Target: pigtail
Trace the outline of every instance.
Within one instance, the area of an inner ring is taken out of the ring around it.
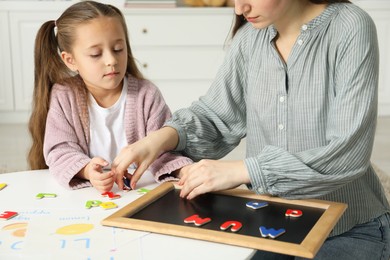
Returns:
[[[28,155],[28,161],[31,169],[44,169],[48,168],[45,162],[43,154],[43,145],[46,122],[46,118],[48,113],[50,97],[50,91],[53,84],[60,81],[66,73],[65,65],[63,64],[58,52],[57,42],[55,32],[55,21],[48,21],[42,25],[37,34],[35,42],[34,57],[34,87],[32,105],[32,111],[28,125],[32,140],[32,145]]]

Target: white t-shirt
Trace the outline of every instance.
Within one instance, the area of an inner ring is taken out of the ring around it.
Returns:
[[[126,136],[124,123],[125,107],[127,92],[127,80],[124,78],[122,90],[120,97],[115,104],[108,108],[104,108],[98,105],[92,94],[89,93],[89,97],[90,101],[88,107],[90,122],[90,138],[89,149],[91,158],[96,157],[101,157],[110,163],[110,165],[104,168],[111,169],[111,164],[123,147],[127,146]]]

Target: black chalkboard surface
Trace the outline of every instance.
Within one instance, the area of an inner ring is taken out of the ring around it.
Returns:
[[[103,225],[120,227],[211,241],[299,256],[312,259],[346,208],[346,204],[315,200],[285,200],[273,197],[257,195],[247,190],[236,189],[227,191],[204,194],[192,200],[188,200],[180,198],[178,189],[171,183],[165,183],[101,221]],[[283,233],[275,238],[262,237],[259,227],[277,230],[285,229]],[[193,223],[184,223],[185,219],[196,214],[201,218],[211,218],[209,222],[198,227]],[[239,221],[243,226],[236,232],[232,232],[231,228],[224,231],[219,227],[227,221]],[[253,209],[246,206],[248,202],[268,203],[268,206],[257,209]],[[303,214],[298,217],[286,216],[287,210],[299,210]]]

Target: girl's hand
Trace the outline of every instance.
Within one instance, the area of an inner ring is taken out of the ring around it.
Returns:
[[[178,184],[183,186],[179,195],[183,198],[192,199],[201,194],[213,191],[225,190],[227,189],[234,188],[242,184],[250,183],[249,175],[243,161],[228,161],[206,160],[202,160],[197,163],[183,167],[179,175],[181,178]]]
[[[111,171],[107,172],[103,172],[103,167],[107,166],[109,163],[103,159],[99,157],[94,157],[84,168],[81,172],[80,171],[81,175],[80,177],[87,179],[91,182],[92,186],[96,188],[99,192],[105,192],[109,191],[113,188],[114,180],[114,173]]]

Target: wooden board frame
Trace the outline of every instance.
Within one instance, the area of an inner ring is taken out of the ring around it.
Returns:
[[[132,218],[131,217],[150,205],[171,191],[180,188],[171,183],[167,182],[162,184],[101,221],[102,225],[150,232],[202,240],[250,248],[284,254],[298,256],[308,258],[314,258],[319,249],[347,207],[347,204],[318,200],[289,200],[263,195],[258,195],[248,190],[242,189],[235,189],[213,193],[218,194],[265,201],[271,203],[281,203],[293,206],[302,206],[315,208],[324,210],[322,214],[312,228],[307,234],[303,241],[299,244],[281,241],[273,239],[261,237],[259,232],[259,237],[244,235],[236,233],[205,229],[191,225],[185,226]]]

